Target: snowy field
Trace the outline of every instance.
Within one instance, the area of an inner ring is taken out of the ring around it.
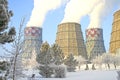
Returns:
[[[115,71],[115,69],[111,64],[111,68],[109,71],[106,67],[105,69],[105,65],[102,65],[100,69],[97,65],[96,68],[98,70],[91,70],[92,65],[91,64],[87,65],[89,66],[89,70],[83,70],[85,69],[85,65],[80,68],[82,70],[77,69],[76,72],[67,72],[66,74],[66,78],[42,78],[40,75],[38,70],[29,70],[23,71],[24,77],[25,78],[18,78],[15,80],[117,80],[118,75],[117,72],[118,71],[120,71],[120,65]],[[35,78],[33,79],[30,78],[32,74],[35,74]],[[9,80],[11,80],[10,78]]]
[[[114,70],[104,70],[100,71],[102,70],[94,70],[96,71],[91,70],[83,71],[85,70],[81,71],[75,72],[68,72],[66,78],[43,78],[29,79],[24,79],[26,78],[22,79],[18,79],[21,80],[117,80],[117,72]]]

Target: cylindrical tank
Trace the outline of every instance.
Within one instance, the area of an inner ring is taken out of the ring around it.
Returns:
[[[31,58],[32,54],[31,56],[33,49],[35,49],[35,52],[38,53],[40,52],[40,47],[42,43],[42,28],[38,27],[26,27],[24,30],[24,46],[25,52],[23,53],[23,57],[27,58]]]
[[[90,60],[96,57],[97,56],[102,55],[100,54],[105,53],[106,49],[105,51],[103,36],[103,30],[100,28],[89,28],[91,29],[87,29],[86,32],[86,46],[88,57]]]
[[[116,11],[114,14],[114,18],[112,26],[112,30],[110,44],[110,49],[109,49],[111,53],[114,53],[115,54],[117,49],[120,48],[120,10]]]
[[[86,58],[87,58],[87,54],[86,49],[84,42],[83,36],[80,24],[78,23],[73,23],[75,22],[71,23],[73,22],[70,22],[66,23],[62,23],[58,25],[57,35],[56,38],[56,42],[60,47],[65,55],[66,56],[71,53],[73,53],[74,56],[76,56],[80,55]]]

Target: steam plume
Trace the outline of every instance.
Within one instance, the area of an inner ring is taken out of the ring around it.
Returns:
[[[102,24],[102,21],[105,21],[102,19],[104,19],[106,15],[107,15],[112,11],[113,11],[114,6],[115,7],[118,7],[120,4],[120,0],[101,0],[101,1],[93,10],[89,15],[90,17],[90,23],[88,27],[89,28],[101,28]]]
[[[89,15],[90,19],[90,23],[88,27],[89,28],[94,28],[92,27],[97,28],[101,28],[101,23],[103,18],[104,19],[106,15],[108,15],[109,12],[113,10],[113,8],[119,5],[120,4],[120,0],[70,0],[68,4],[66,5],[64,19],[63,17],[62,23],[67,22],[75,22],[79,23],[80,22],[82,17],[88,15]]]
[[[34,0],[34,7],[32,11],[32,13],[30,17],[30,19],[27,24],[28,28],[30,26],[38,26],[39,27],[40,26],[41,27],[45,19],[45,17],[48,11],[49,12],[51,10],[53,10],[61,6],[62,4],[63,3],[69,1],[67,0]]]
[[[91,12],[94,7],[98,4],[99,4],[100,0],[70,0],[69,3],[67,3],[65,10],[64,20],[63,18],[62,23],[67,22],[78,22],[79,23],[82,17],[86,15]]]

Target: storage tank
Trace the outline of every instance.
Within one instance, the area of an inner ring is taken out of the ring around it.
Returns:
[[[80,55],[84,57],[85,58],[87,58],[87,54],[86,49],[84,42],[83,36],[80,24],[78,23],[70,22],[66,22],[68,23],[62,23],[58,25],[58,27],[56,39],[56,43],[59,45],[63,52],[65,56],[66,56],[71,53],[73,53],[74,56],[76,56]]]
[[[90,28],[86,30],[86,47],[89,60],[90,60],[96,57],[97,56],[101,55],[106,52],[104,44],[103,35],[103,29],[99,28]]]
[[[111,51],[109,52],[115,54],[117,49],[119,49],[120,47],[120,10],[116,11],[114,14],[114,18],[112,26],[112,30],[110,42],[110,49],[109,50]]]

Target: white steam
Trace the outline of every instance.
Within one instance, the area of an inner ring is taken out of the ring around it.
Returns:
[[[100,20],[102,17],[102,11],[105,5],[105,2],[100,2],[93,10],[89,15],[90,17],[90,23],[88,27],[89,28],[101,28],[102,24],[101,26],[101,20]],[[101,15],[100,16],[100,14],[101,14]]]
[[[34,0],[34,7],[32,13],[30,17],[30,19],[27,24],[28,27],[33,26],[41,27],[45,19],[47,13],[51,10],[53,10],[61,6],[63,3],[69,1],[67,0]]]
[[[120,4],[120,0],[101,0],[101,1],[93,10],[89,15],[90,17],[90,23],[88,27],[89,28],[101,28],[102,26],[102,21],[104,21],[105,16],[106,16],[112,11],[113,11],[114,8],[119,6]]]
[[[78,22],[79,23],[82,17],[86,15],[91,12],[94,7],[98,4],[99,4],[100,0],[70,0],[69,3],[67,3],[65,10],[64,20],[63,18],[62,23],[67,22]]]
[[[101,23],[103,19],[104,19],[106,15],[108,15],[109,12],[113,10],[113,8],[120,5],[120,0],[70,0],[68,4],[66,5],[64,17],[61,23],[68,22],[75,22],[79,23],[80,22],[82,17],[88,15],[89,15],[90,19],[90,23],[88,27],[89,28],[101,28]]]

